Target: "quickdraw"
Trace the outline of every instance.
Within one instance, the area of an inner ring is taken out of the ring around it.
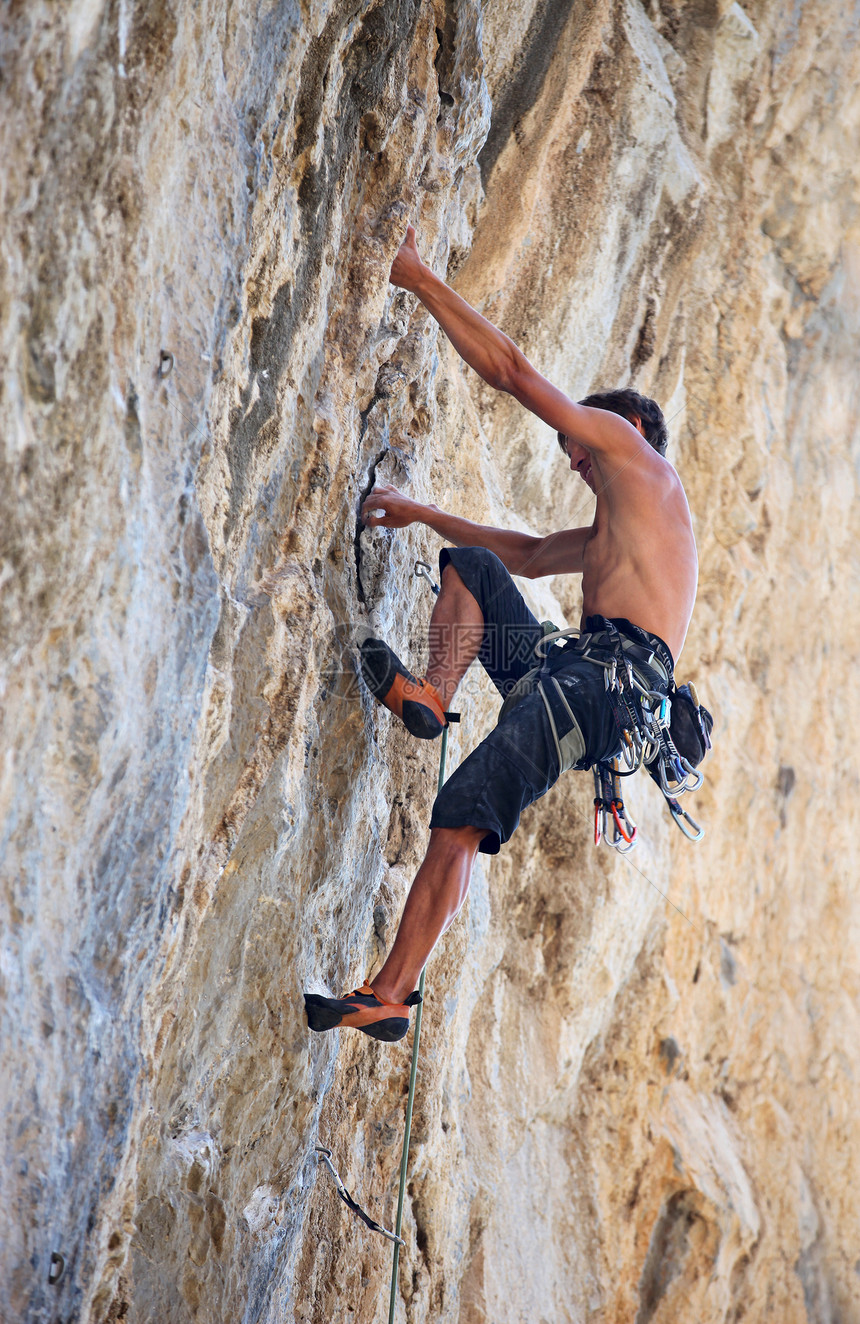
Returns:
[[[594,814],[594,841],[596,846],[603,840],[623,854],[633,849],[636,843],[638,829],[625,807],[620,791],[620,781],[617,760],[613,759],[610,763],[602,762],[594,765],[592,769],[595,783]]]
[[[346,1188],[332,1162],[332,1150],[322,1145],[318,1145],[314,1147],[318,1157],[318,1161],[325,1164],[331,1176],[338,1194],[341,1199],[353,1213],[373,1231],[377,1232],[398,1246],[403,1246],[404,1242],[399,1235],[388,1230],[369,1216],[357,1202]]]

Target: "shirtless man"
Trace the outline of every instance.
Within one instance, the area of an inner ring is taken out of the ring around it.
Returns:
[[[677,473],[664,456],[668,433],[658,405],[633,391],[606,392],[576,403],[537,372],[515,345],[422,263],[411,226],[392,266],[391,282],[414,293],[442,327],[462,358],[492,387],[507,392],[554,429],[571,468],[598,498],[593,524],[540,537],[479,525],[408,498],[390,485],[373,490],[363,505],[362,518],[369,527],[403,528],[416,521],[427,525],[452,545],[440,553],[441,589],[431,621],[427,679],[415,678],[382,640],[367,640],[362,649],[362,674],[372,693],[402,719],[412,734],[426,739],[441,733],[446,712],[469,665],[477,656],[504,697],[535,664],[541,630],[509,576],[533,578],[568,573],[582,574],[582,628],[590,633],[592,654],[607,642],[608,621],[614,624],[634,665],[651,658],[650,684],[667,690],[686,635],[696,593],[697,555],[687,500]],[[548,648],[544,694],[533,690],[521,698],[448,780],[434,803],[428,851],[411,888],[391,953],[373,982],[339,1000],[306,994],[309,1028],[319,1031],[346,1025],[388,1042],[407,1033],[409,1009],[421,999],[413,991],[432,950],[464,904],[477,851],[495,854],[516,828],[521,810],[545,793],[568,766],[584,769],[619,752],[619,735],[605,691],[604,668],[583,657],[579,642]]]

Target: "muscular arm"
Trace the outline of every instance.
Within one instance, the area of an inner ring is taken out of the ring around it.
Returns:
[[[493,551],[511,573],[530,578],[537,578],[553,574],[581,572],[584,546],[591,530],[583,528],[567,530],[542,537],[482,525],[440,510],[437,506],[418,503],[400,493],[396,488],[389,485],[373,490],[363,504],[361,518],[368,527],[402,528],[416,522],[425,524],[454,546],[481,546]]]
[[[414,293],[441,326],[459,354],[490,386],[511,394],[521,403],[553,428],[596,453],[616,457],[622,464],[643,448],[642,437],[628,421],[610,412],[577,404],[540,374],[509,338],[474,309],[423,263],[418,252],[414,229],[410,226],[393,265],[390,278],[393,283]]]

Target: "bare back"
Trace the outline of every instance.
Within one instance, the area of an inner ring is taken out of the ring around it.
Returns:
[[[595,455],[593,460],[597,506],[594,523],[582,552],[583,619],[591,614],[624,618],[665,640],[676,660],[683,646],[695,601],[698,567],[697,556],[688,503],[675,468],[643,442],[641,452],[621,468],[609,456]]]

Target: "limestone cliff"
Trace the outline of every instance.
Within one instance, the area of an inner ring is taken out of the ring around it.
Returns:
[[[411,567],[439,550],[432,534],[361,531],[357,503],[382,478],[472,518],[542,531],[590,518],[546,428],[476,381],[412,297],[389,288],[386,273],[410,217],[425,255],[571,395],[630,381],[663,401],[702,556],[699,603],[680,667],[716,712],[719,739],[695,806],[709,833],[697,848],[676,834],[649,784],[629,790],[643,843],[628,862],[590,844],[590,779],[571,776],[532,810],[503,854],[479,867],[467,907],[430,962],[397,1321],[689,1324],[858,1321],[860,994],[856,758],[858,355],[860,348],[860,13],[853,3],[699,0],[239,0],[34,2],[7,9],[0,38],[2,521],[3,1158],[1,1316],[10,1321],[378,1321],[386,1319],[390,1248],[343,1209],[313,1150],[327,1143],[346,1183],[381,1222],[392,1223],[409,1049],[307,1034],[300,991],[351,988],[383,954],[425,840],[438,750],[415,746],[355,684],[355,630],[372,625],[418,665],[431,597]],[[487,681],[469,674],[451,756],[462,757],[495,718]],[[577,620],[576,583],[526,584],[541,615]]]

